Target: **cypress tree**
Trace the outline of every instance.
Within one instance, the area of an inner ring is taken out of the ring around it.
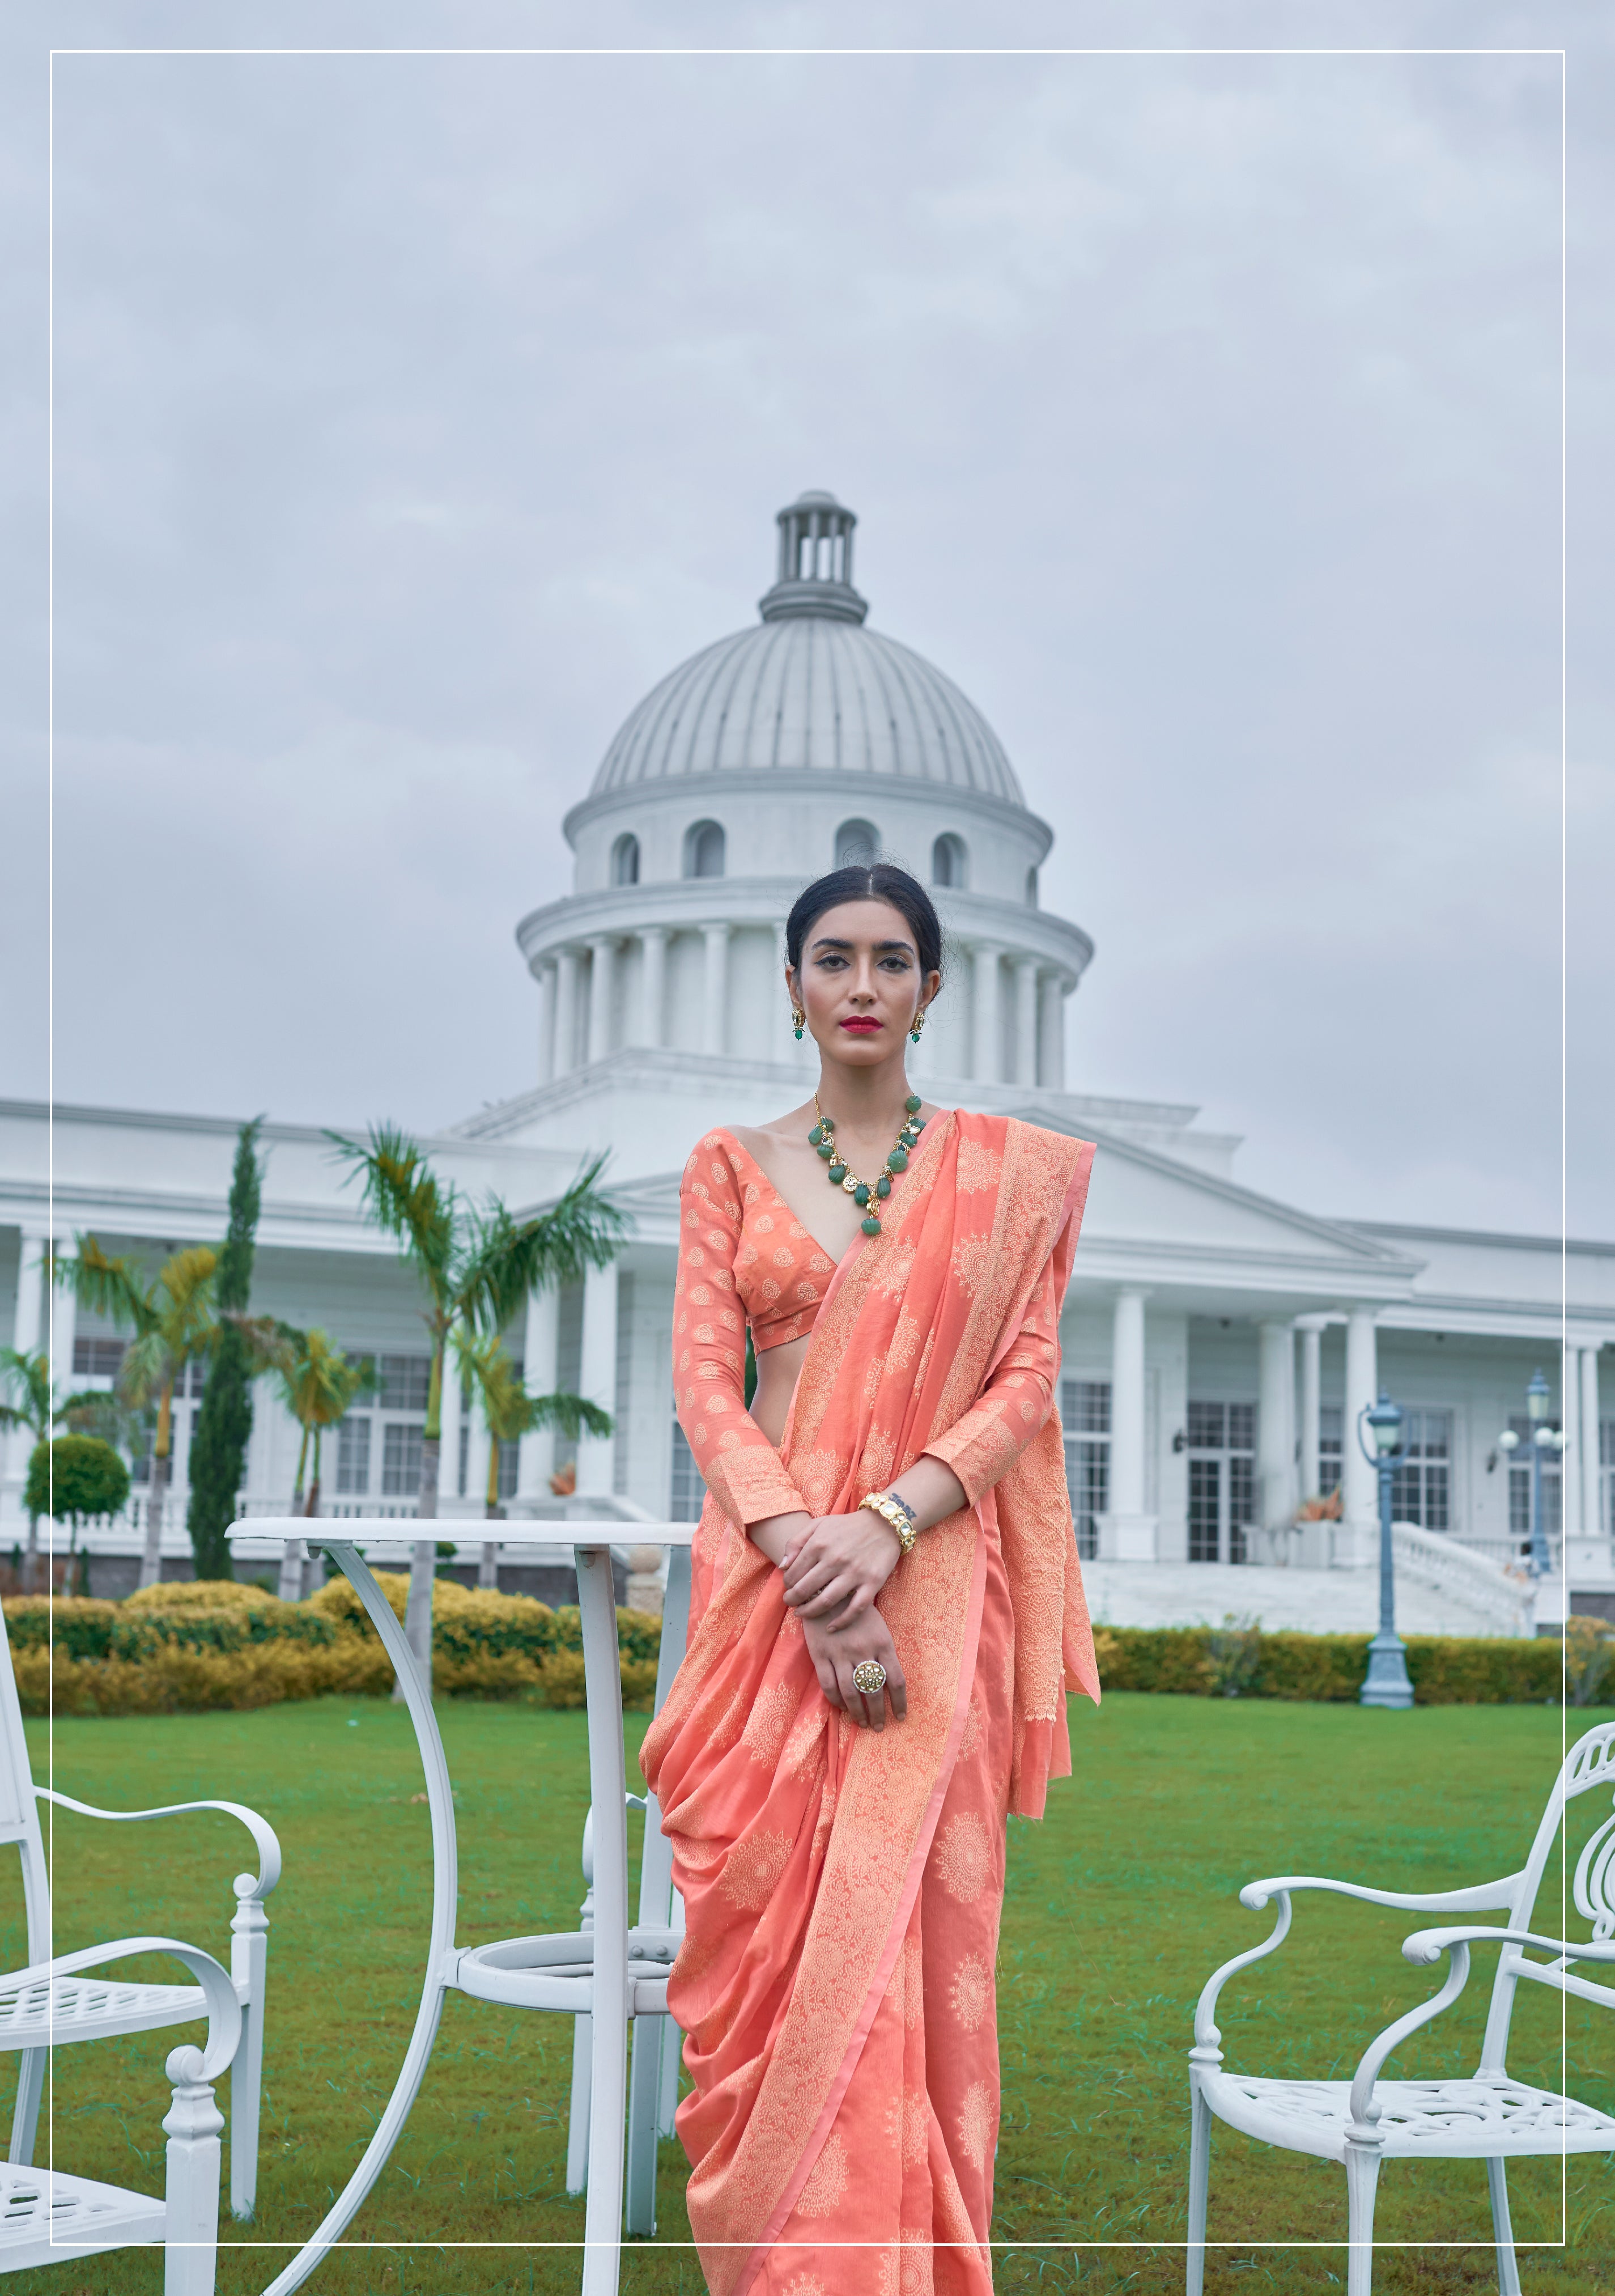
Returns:
[[[241,1128],[229,1202],[228,1231],[217,1264],[215,1291],[222,1321],[191,1444],[188,1528],[198,1579],[232,1578],[233,1564],[225,1533],[234,1516],[252,1425],[252,1372],[247,1338],[227,1315],[248,1308],[261,1191],[261,1171],[256,1149],[261,1117]]]

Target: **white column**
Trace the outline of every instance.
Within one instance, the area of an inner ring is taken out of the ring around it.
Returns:
[[[609,1412],[613,1408],[616,1385],[618,1268],[615,1261],[603,1269],[589,1268],[584,1280],[579,1389],[583,1396]],[[579,1496],[610,1495],[613,1487],[615,1438],[594,1438],[585,1433],[578,1446],[577,1491]]]
[[[1054,1091],[1064,1091],[1064,996],[1059,972],[1052,971],[1043,973],[1039,984],[1037,1083]]]
[[[665,1044],[664,1027],[665,985],[668,935],[666,928],[653,925],[642,931],[642,955],[639,1043],[646,1047],[660,1048]]]
[[[540,966],[537,980],[540,1001],[539,1011],[537,1072],[539,1084],[550,1082],[556,1071],[556,969],[553,961],[546,961]]]
[[[1342,1421],[1342,1520],[1336,1528],[1333,1561],[1340,1566],[1371,1562],[1378,1554],[1378,1473],[1364,1453],[1358,1434],[1359,1414],[1377,1399],[1376,1341],[1373,1308],[1358,1305],[1349,1309],[1346,1335],[1346,1367]]]
[[[565,947],[557,953],[553,1075],[558,1078],[568,1074],[578,1065],[577,1044],[578,1004],[578,951]]]
[[[1561,1431],[1564,1442],[1561,1456],[1561,1496],[1562,1535],[1567,1539],[1578,1539],[1583,1533],[1581,1456],[1583,1447],[1578,1352],[1573,1342],[1562,1350],[1560,1368],[1560,1400]]]
[[[1321,1497],[1320,1428],[1321,1419],[1321,1342],[1323,1327],[1314,1320],[1301,1322],[1301,1370],[1299,1411],[1299,1472],[1300,1494],[1303,1498]]]
[[[20,1259],[12,1345],[19,1354],[32,1354],[40,1344],[46,1241],[44,1235],[24,1228],[20,1236]],[[28,1429],[18,1426],[4,1439],[5,1491],[19,1494],[17,1505],[7,1509],[8,1513],[20,1513],[20,1496],[25,1482],[34,1439]]]
[[[72,1369],[77,1321],[77,1295],[72,1288],[56,1283],[45,1306],[50,1325],[50,1366],[54,1398],[58,1402],[75,1389]],[[70,1239],[55,1246],[58,1263],[71,1263],[77,1257]]]
[[[587,1060],[592,1062],[605,1059],[611,1049],[612,1011],[615,980],[616,943],[613,937],[597,936],[590,939],[591,963],[587,1040]]]
[[[1270,1533],[1287,1531],[1294,1516],[1294,1332],[1291,1322],[1264,1321],[1259,1325],[1259,1362],[1258,1456],[1259,1528]]]
[[[492,1439],[479,1398],[473,1394],[468,1428],[467,1461],[464,1498],[468,1512],[479,1518],[483,1518]]]
[[[1002,950],[997,943],[978,942],[972,954],[973,1023],[971,1075],[978,1082],[996,1083],[1002,1076],[1002,1049],[1000,1042],[999,971]]]
[[[556,1391],[558,1369],[559,1291],[553,1285],[529,1296],[523,1357],[525,1389],[529,1395],[547,1395]],[[521,1439],[517,1496],[525,1502],[549,1498],[548,1480],[554,1464],[554,1433],[553,1428],[532,1431]]]
[[[453,1501],[459,1494],[459,1434],[462,1419],[462,1390],[459,1366],[451,1349],[446,1353],[440,1409],[441,1442],[439,1480],[440,1501]],[[478,1409],[473,1389],[472,1411],[474,1415]]]
[[[1600,1460],[1599,1348],[1588,1345],[1579,1352],[1580,1420],[1583,1434],[1581,1472],[1584,1535],[1590,1538],[1607,1538],[1615,1527],[1615,1522],[1607,1525],[1603,1522],[1600,1504],[1601,1464]]]
[[[730,925],[726,922],[707,924],[704,928],[705,965],[702,1049],[706,1054],[721,1055],[726,1051]]]
[[[1015,1013],[1014,1081],[1022,1086],[1037,1085],[1038,964],[1037,957],[1024,955],[1015,961]]]
[[[1113,1314],[1108,1509],[1100,1519],[1101,1553],[1106,1561],[1156,1561],[1156,1517],[1145,1513],[1146,1450],[1145,1291],[1130,1285],[1118,1292]]]

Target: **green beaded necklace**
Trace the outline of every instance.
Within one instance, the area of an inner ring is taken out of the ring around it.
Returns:
[[[824,1114],[815,1094],[815,1106],[817,1121],[807,1137],[826,1166],[829,1182],[850,1195],[866,1213],[861,1224],[864,1234],[873,1237],[881,1232],[881,1221],[873,1207],[873,1201],[883,1201],[890,1195],[894,1175],[905,1170],[925,1122],[918,1114],[922,1102],[918,1095],[910,1095],[906,1101],[906,1120],[877,1179],[872,1185],[858,1178],[835,1148],[833,1119]]]

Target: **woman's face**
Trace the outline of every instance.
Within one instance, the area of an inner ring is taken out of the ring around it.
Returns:
[[[787,978],[805,1012],[811,1034],[827,1058],[856,1066],[873,1066],[901,1054],[906,1035],[939,986],[939,972],[922,972],[914,931],[899,911],[877,898],[850,901],[824,912],[812,924],[804,941],[798,973]]]

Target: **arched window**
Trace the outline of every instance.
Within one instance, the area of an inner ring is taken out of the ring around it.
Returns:
[[[630,886],[639,882],[640,856],[639,841],[633,833],[624,833],[616,840],[611,851],[611,882],[615,886]]]
[[[871,865],[874,861],[879,847],[878,833],[873,825],[865,820],[855,818],[844,822],[837,830],[835,842],[835,867]]]
[[[1038,869],[1034,865],[1027,870],[1025,890],[1026,905],[1034,909],[1037,907],[1039,900]]]
[[[966,885],[966,850],[963,840],[951,832],[937,837],[933,845],[931,869],[932,882],[939,887],[962,889]]]
[[[721,825],[713,821],[702,821],[692,825],[686,833],[685,847],[685,875],[690,878],[717,878],[724,876],[726,859],[726,833]]]

